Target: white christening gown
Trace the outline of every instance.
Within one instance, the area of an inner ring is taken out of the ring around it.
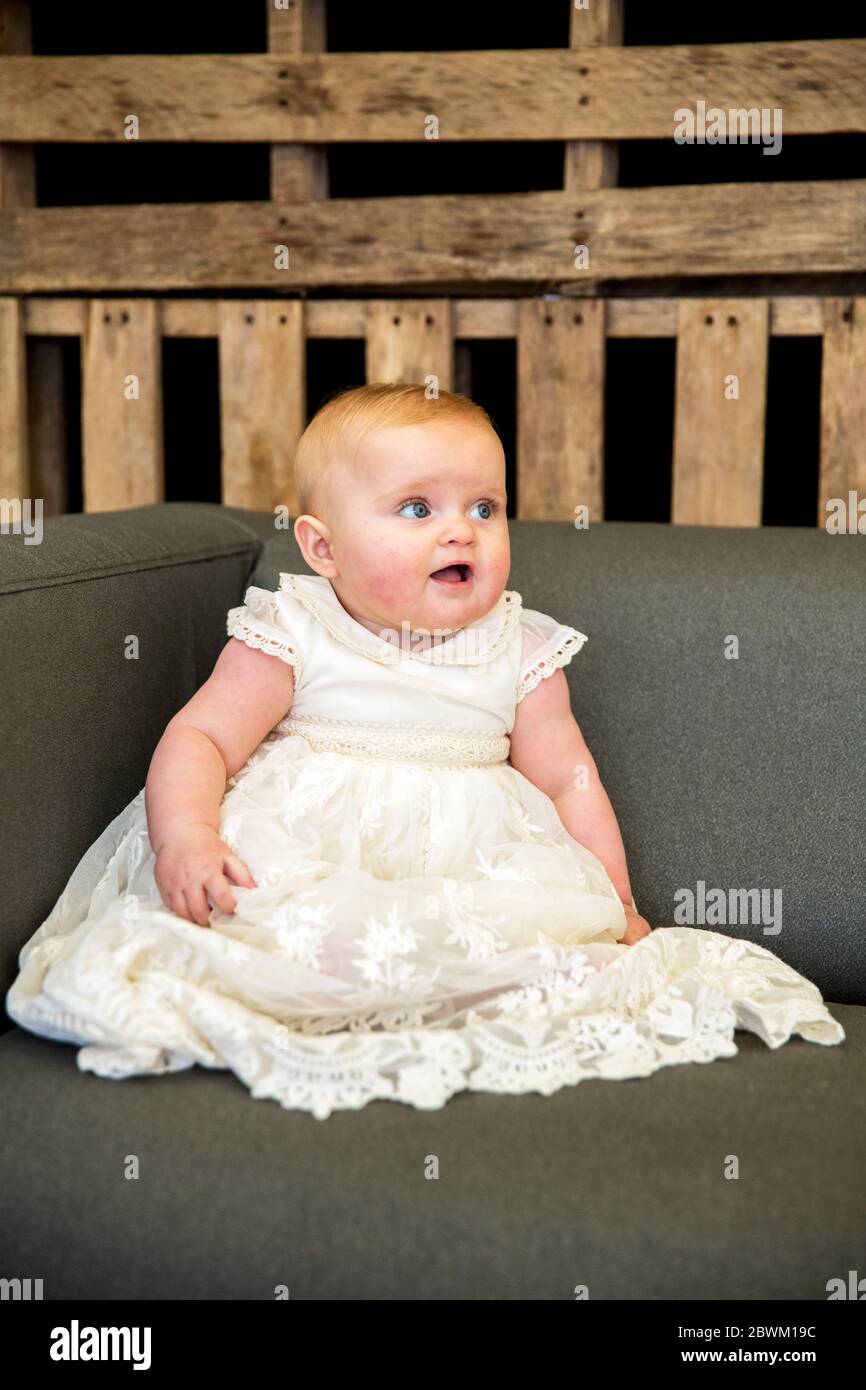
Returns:
[[[85,853],[50,915],[21,950],[18,975],[6,998],[7,1011],[24,1029],[78,1045],[78,1067],[112,1079],[200,1066],[231,1070],[256,1096],[321,1118],[383,1098],[436,1110],[459,1090],[549,1094],[587,1078],[640,1078],[668,1065],[733,1056],[735,1028],[748,1028],[774,1049],[793,1035],[830,1045],[846,1037],[815,986],[763,946],[694,927],[661,926],[632,946],[617,944],[626,927],[622,905],[601,860],[567,833],[551,800],[507,761],[517,702],[582,648],[586,636],[504,593],[490,614],[440,643],[377,636],[349,616],[326,578],[282,573],[276,592],[252,586],[228,616],[227,633],[294,666],[293,706],[228,783],[219,813],[220,834],[250,868],[256,887],[234,888],[236,912],[211,909],[209,928],[185,920],[164,907],[155,883],[142,789]]]

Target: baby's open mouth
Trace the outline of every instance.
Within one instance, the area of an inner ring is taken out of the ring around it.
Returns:
[[[453,564],[433,572],[430,577],[438,582],[458,586],[469,583],[473,577],[473,571],[471,566],[467,564]]]

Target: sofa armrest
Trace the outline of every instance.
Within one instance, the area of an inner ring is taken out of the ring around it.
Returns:
[[[0,939],[0,966],[4,994],[14,977],[18,951],[51,909],[84,851],[144,785],[151,756],[169,719],[206,679],[227,639],[224,619],[229,608],[240,603],[263,546],[260,528],[245,523],[242,512],[212,504],[170,503],[99,514],[72,514],[44,520],[41,537],[30,544],[23,533],[0,536],[0,655],[2,674],[0,788],[0,855],[4,866]]]

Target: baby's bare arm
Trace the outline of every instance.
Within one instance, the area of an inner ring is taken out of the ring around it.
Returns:
[[[597,767],[571,711],[568,684],[563,670],[559,669],[543,680],[518,704],[511,739],[510,757],[512,765],[550,797],[567,831],[601,860],[621,900],[630,909],[633,900],[623,843],[615,813],[598,774]],[[585,766],[587,773],[587,787],[575,787],[575,768]]]
[[[223,650],[209,679],[170,721],[154,753],[148,773],[145,796],[149,835],[157,860],[155,875],[164,902],[171,910],[205,925],[209,917],[205,889],[223,910],[231,913],[235,906],[225,873],[244,886],[254,886],[248,869],[218,836],[219,810],[227,782],[290,707],[294,690],[292,666],[232,638]]]

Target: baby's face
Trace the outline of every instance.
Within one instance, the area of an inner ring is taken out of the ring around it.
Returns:
[[[400,630],[405,621],[414,629],[455,631],[490,612],[503,594],[510,568],[510,544],[506,517],[505,458],[498,437],[488,427],[445,421],[385,429],[365,436],[351,465],[342,466],[337,514],[328,516],[332,564],[314,566],[330,580],[341,602],[355,619],[378,634],[381,628]]]

